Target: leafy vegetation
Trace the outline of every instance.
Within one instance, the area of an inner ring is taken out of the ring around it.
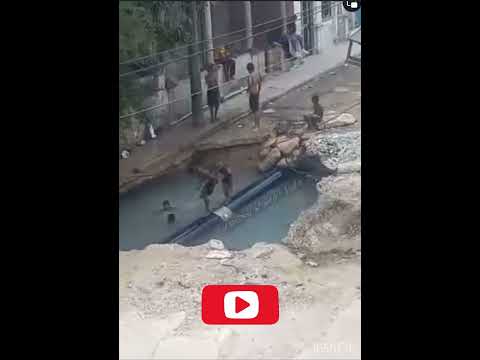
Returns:
[[[119,1],[119,50],[120,72],[123,73],[160,63],[166,59],[166,54],[159,54],[155,56],[148,56],[192,41],[191,29],[192,25],[190,16],[192,3],[180,1]],[[150,90],[148,86],[138,81],[139,73],[119,78],[119,95],[120,115],[125,114],[141,107],[143,101]],[[132,127],[131,119],[127,118],[120,121],[120,132]],[[162,72],[163,68],[159,66],[154,68],[149,74],[154,75]],[[205,3],[198,1],[194,1],[195,6],[202,8]],[[138,61],[130,62],[130,60],[140,58]]]

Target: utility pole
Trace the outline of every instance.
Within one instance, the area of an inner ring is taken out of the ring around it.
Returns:
[[[280,1],[280,6],[282,21],[282,29],[284,34],[288,33],[287,32],[287,14],[286,5],[286,1]]]
[[[204,11],[205,17],[205,31],[207,39],[207,48],[208,62],[212,64],[214,63],[213,43],[211,14],[211,2],[209,1],[205,1],[205,7]]]
[[[245,25],[246,29],[247,45],[248,50],[251,50],[253,46],[252,28],[251,3],[250,1],[243,1],[244,5],[245,13]]]
[[[201,76],[200,65],[200,55],[198,49],[199,34],[198,21],[198,1],[191,1],[192,30],[191,28],[192,36],[192,43],[189,47],[189,63],[190,75],[191,97],[192,119],[193,126],[196,127],[203,123],[202,98]]]
[[[282,29],[283,35],[287,35],[287,19],[286,2],[284,1],[280,1],[280,6],[282,21]],[[282,50],[281,65],[282,71],[288,71],[289,67],[289,65],[286,60],[284,56]]]

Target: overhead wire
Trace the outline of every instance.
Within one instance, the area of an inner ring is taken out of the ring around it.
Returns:
[[[146,108],[141,109],[118,117],[119,119],[123,119],[127,118],[146,112],[150,111],[170,105],[181,101],[185,101],[190,99],[194,96],[198,95],[203,94],[204,90],[200,90],[199,92],[192,93],[185,97],[173,100],[169,102],[151,106]],[[218,85],[219,89],[228,85],[234,82],[239,82],[249,77],[247,74],[246,76],[228,81]],[[295,57],[291,59],[287,59],[271,65],[264,67],[267,69],[274,67],[277,67],[285,63],[296,60]],[[301,26],[304,28],[309,25],[308,23]],[[293,21],[289,23],[293,23],[297,21]],[[270,28],[269,31],[273,31]],[[321,11],[325,9],[320,9]]]
[[[170,59],[166,61],[155,64],[145,67],[119,74],[119,78],[122,78],[132,74],[145,71],[150,70],[154,68],[164,66],[182,60],[195,56],[196,56],[212,50],[200,50],[200,51],[190,54]],[[232,41],[223,45],[224,46],[231,45],[248,39],[257,37],[258,36],[281,28],[287,25],[295,23],[301,21],[296,19],[274,27],[270,28],[264,31]],[[325,10],[325,8],[321,6],[310,9],[306,9],[298,13],[294,13],[294,15],[309,13],[315,15]],[[338,4],[330,5],[330,10],[339,5]],[[290,16],[282,17],[279,19],[286,19],[292,16],[291,14]],[[264,23],[255,25],[258,26],[264,25]],[[178,48],[173,48],[172,51],[180,49]],[[241,30],[246,31],[247,27]],[[186,47],[192,46],[195,44],[191,44]],[[279,21],[276,18],[275,21]]]
[[[183,45],[179,47],[167,49],[153,54],[147,55],[140,57],[127,60],[119,63],[119,65],[125,65],[131,63],[133,63],[153,57],[155,57],[165,53],[172,52],[188,48],[188,47],[205,43],[224,37],[230,36],[237,33],[241,32],[245,32],[248,28],[247,27],[228,33],[217,35],[209,39],[201,40]],[[275,19],[274,19],[252,26],[252,29],[265,25],[269,23],[279,21],[286,17],[280,17]],[[295,16],[300,13],[294,13]]]

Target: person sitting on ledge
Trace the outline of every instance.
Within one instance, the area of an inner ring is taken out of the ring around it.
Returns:
[[[312,96],[311,100],[313,104],[313,114],[307,115],[304,116],[304,119],[308,126],[309,131],[310,130],[320,130],[320,125],[323,120],[324,108],[320,105],[319,100],[319,96],[315,94],[315,95]]]

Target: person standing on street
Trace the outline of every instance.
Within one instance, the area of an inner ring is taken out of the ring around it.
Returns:
[[[211,117],[210,119],[211,123],[217,122],[217,115],[219,107],[220,101],[220,94],[218,84],[218,78],[217,67],[213,64],[207,64],[207,73],[205,79],[207,86],[207,102],[210,112]]]
[[[262,82],[261,75],[256,71],[253,63],[247,63],[247,71],[249,72],[248,81],[248,86],[249,100],[250,110],[252,111],[254,120],[254,128],[253,126],[254,131],[258,131],[260,127],[259,108],[259,99]]]

